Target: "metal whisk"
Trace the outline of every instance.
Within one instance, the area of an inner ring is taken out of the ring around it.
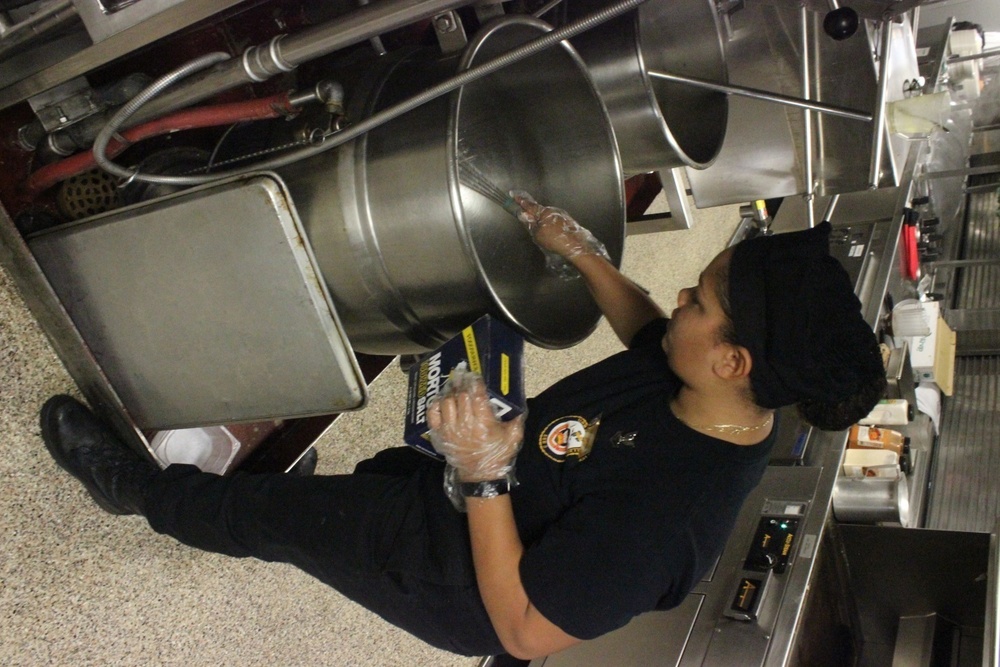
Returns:
[[[507,192],[503,191],[496,185],[477,168],[473,164],[469,158],[459,160],[459,179],[461,183],[490,200],[496,203],[513,216],[517,217],[523,210]]]

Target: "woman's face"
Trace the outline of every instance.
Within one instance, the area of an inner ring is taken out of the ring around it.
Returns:
[[[718,296],[720,285],[720,270],[727,266],[732,253],[727,249],[718,255],[701,274],[697,285],[679,291],[677,308],[673,310],[662,344],[672,370],[687,384],[696,384],[698,379],[711,372],[715,355],[723,351],[723,342],[720,332],[727,319]]]

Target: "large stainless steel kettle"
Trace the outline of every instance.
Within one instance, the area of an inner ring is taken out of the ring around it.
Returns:
[[[600,315],[582,280],[565,280],[545,269],[543,256],[517,220],[494,203],[459,184],[458,158],[468,159],[503,190],[514,188],[530,191],[538,201],[566,208],[604,243],[616,264],[621,259],[625,218],[621,164],[607,112],[580,57],[565,42],[420,107],[350,143],[282,170],[348,337],[357,351],[386,354],[419,352],[435,347],[487,311],[499,315],[538,345],[555,348],[576,344],[594,329]],[[374,76],[364,103],[366,114],[418,92],[465,68],[485,61],[540,35],[550,27],[534,18],[513,17],[483,28],[459,59],[416,54],[396,60]]]
[[[648,71],[661,71],[726,84],[728,79],[720,21],[714,0],[648,0],[635,10],[571,40],[589,67],[596,84],[607,105],[619,145],[625,173],[634,174],[681,166],[705,168],[713,162],[722,146],[728,122],[728,99],[725,94],[650,77]],[[570,18],[579,18],[602,6],[603,0],[567,0]]]

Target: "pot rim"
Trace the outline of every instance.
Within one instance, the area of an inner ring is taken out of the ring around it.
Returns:
[[[494,288],[490,275],[483,263],[478,249],[470,233],[461,196],[458,162],[459,119],[464,89],[460,88],[450,95],[446,150],[448,158],[448,171],[447,178],[451,203],[458,233],[469,256],[475,265],[477,277],[490,302],[512,325],[533,344],[550,349],[563,348],[581,341],[592,333],[600,322],[600,311],[595,308],[593,323],[574,340],[553,339],[544,337],[526,327],[504,302]],[[579,70],[582,84],[586,85],[603,119],[609,153],[613,161],[615,190],[614,194],[618,202],[622,221],[619,237],[607,243],[613,264],[617,267],[621,265],[625,235],[625,208],[624,173],[619,149],[606,105],[583,59],[569,42],[565,40],[549,48],[561,48]],[[552,31],[553,27],[541,19],[524,15],[508,15],[489,21],[477,32],[460,57],[457,71],[461,72],[473,65],[484,44],[498,32],[514,25],[537,28],[540,34]]]

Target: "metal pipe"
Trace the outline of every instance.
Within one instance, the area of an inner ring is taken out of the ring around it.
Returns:
[[[956,268],[984,266],[995,266],[1000,265],[1000,259],[994,258],[988,259],[945,260],[937,261],[931,261],[924,264],[924,268],[928,269],[947,268]]]
[[[279,168],[316,155],[344,144],[432,100],[494,73],[502,69],[635,9],[647,0],[620,0],[615,3],[498,56],[447,79],[416,95],[377,112],[368,118],[349,128],[327,134],[319,145],[306,147],[248,167],[215,174],[211,176],[167,176],[144,174],[124,168],[110,161],[103,153],[112,136],[147,102],[178,80],[210,65],[214,58],[221,58],[226,54],[209,54],[189,63],[159,79],[118,112],[101,131],[93,147],[94,157],[102,169],[124,178],[146,182],[177,185],[197,185],[256,171]]]
[[[812,66],[811,70],[813,97],[820,100],[830,93],[824,87],[824,82],[820,54],[820,41],[825,37],[825,30],[822,35],[819,31],[823,29],[823,20],[818,18],[813,23],[813,27],[816,37],[811,52]],[[823,156],[828,155],[831,129],[824,119],[813,117],[814,139],[813,155],[816,160],[820,162],[822,172]],[[818,187],[823,177],[816,178],[814,192]],[[830,9],[837,9],[837,6]]]
[[[822,217],[821,221],[831,221],[832,216],[836,207],[839,202],[840,194],[835,194],[830,197]]]
[[[67,9],[73,9],[72,15],[76,14],[75,6],[72,0],[58,0],[48,5],[44,5],[37,11],[25,19],[16,23],[5,25],[0,22],[0,41],[6,39],[12,34],[32,27],[40,23],[46,19]]]
[[[386,55],[388,52],[384,45],[380,36],[376,36],[369,38],[369,42],[377,55]],[[358,5],[365,6],[370,4],[370,0],[358,0]]]
[[[702,88],[718,92],[742,96],[751,98],[815,111],[841,117],[868,122],[872,120],[872,114],[843,107],[811,101],[758,89],[728,84],[721,84],[706,80],[658,71],[648,70],[647,74],[652,77]]]
[[[997,580],[1000,575],[1000,518],[995,523],[989,538],[989,556],[986,580],[987,584],[985,606],[986,610],[983,631],[983,667],[996,667],[1000,661],[1000,620],[997,616],[1000,605],[1000,585]]]
[[[343,16],[293,35],[281,35],[264,44],[249,47],[240,58],[235,58],[214,67],[159,96],[129,120],[129,124],[136,124],[193,104],[240,85],[262,81],[277,73],[295,68],[300,64],[451,9],[467,5],[469,0],[379,0]]]
[[[537,18],[540,18],[563,2],[563,0],[551,0],[534,12],[532,15]]]
[[[99,167],[108,172],[123,178],[135,178],[137,171],[125,169],[114,163],[108,158],[107,151],[109,142],[123,125],[124,120],[132,116],[145,102],[154,97],[177,81],[214,65],[219,62],[230,59],[229,53],[221,52],[211,52],[187,63],[179,68],[158,79],[120,109],[104,127],[95,140],[92,152],[95,161]]]
[[[467,0],[384,0],[361,8],[347,15],[296,34],[283,37],[273,53],[268,46],[268,55],[273,59],[277,58],[293,67],[368,39],[384,32],[409,25],[416,21],[469,4]],[[255,49],[261,51],[266,47],[259,45]]]
[[[956,56],[950,57],[946,60],[946,64],[950,64],[981,59],[993,56],[1000,56],[1000,49],[991,49],[980,53],[964,56]]]
[[[36,20],[37,14],[22,22],[11,26],[0,40],[0,57],[12,51],[16,50],[74,19],[79,18],[73,2],[61,2],[58,11],[46,15]]]
[[[873,123],[873,145],[869,169],[869,189],[877,189],[881,178],[881,165],[884,145],[886,106],[886,98],[889,80],[888,65],[893,32],[891,20],[882,21],[882,36],[880,48],[880,58],[878,80],[878,87],[875,112]]]
[[[804,197],[806,205],[808,228],[815,227],[815,214],[813,205],[814,195],[813,152],[812,113],[807,107],[803,111],[804,133],[804,168],[805,190]],[[809,12],[804,4],[800,8],[800,40],[802,84],[802,98],[809,101],[811,93],[810,48],[808,26]]]
[[[945,178],[991,174],[1000,171],[1000,166],[996,165],[983,165],[981,166],[939,171],[927,172],[914,176],[914,180],[921,180]]]

